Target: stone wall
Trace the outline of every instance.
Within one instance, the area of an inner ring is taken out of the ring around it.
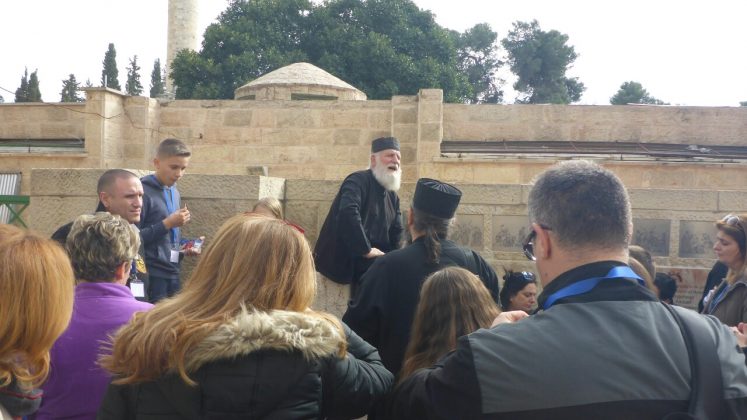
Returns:
[[[534,105],[471,105],[445,104],[444,109],[444,140],[480,140],[491,141],[514,140],[640,142],[710,145],[744,145],[747,128],[747,109],[738,107],[628,106]]]
[[[696,296],[702,289],[707,271],[715,261],[711,249],[715,231],[713,222],[726,213],[747,209],[747,197],[743,192],[732,190],[710,190],[644,189],[632,187],[629,191],[633,207],[635,231],[634,242],[650,249],[660,272],[676,271],[682,273],[678,303],[689,308],[697,303]],[[285,179],[247,175],[204,175],[190,174],[180,180],[179,187],[182,197],[192,213],[192,222],[184,228],[184,237],[206,236],[208,241],[223,221],[234,214],[249,210],[258,198],[272,196],[283,200],[287,219],[303,227],[312,247],[339,187],[340,181],[322,180]],[[527,205],[529,186],[520,184],[462,184],[463,197],[450,235],[456,242],[477,250],[501,276],[504,268],[533,271],[535,267],[520,253],[521,242],[528,232]],[[83,213],[91,212],[97,204],[95,192],[96,182],[104,169],[40,169],[32,171],[31,199],[34,204],[29,214],[29,227],[49,235],[57,228]],[[337,314],[343,313],[347,300],[347,289],[322,278],[318,298],[319,307]],[[415,183],[404,183],[400,192],[402,211],[409,209]],[[184,267],[185,277],[191,271],[194,261],[187,260]]]

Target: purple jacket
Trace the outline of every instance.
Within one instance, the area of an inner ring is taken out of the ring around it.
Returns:
[[[57,418],[76,419],[94,419],[110,380],[110,375],[96,365],[102,342],[106,342],[109,335],[128,322],[134,313],[149,310],[154,305],[136,300],[127,286],[111,283],[81,283],[75,287],[74,308],[71,321],[66,331],[58,338],[51,351],[51,366],[49,378],[42,388],[44,393],[41,407],[32,418],[37,420]]]

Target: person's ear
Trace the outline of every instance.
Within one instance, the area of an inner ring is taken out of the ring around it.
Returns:
[[[126,280],[129,276],[132,264],[131,262],[124,262],[118,266],[115,272],[115,280],[122,281],[122,280]]]
[[[376,158],[375,154],[371,154],[370,157],[370,167],[373,168],[375,167],[376,162]]]
[[[153,164],[156,169],[159,169],[160,165],[160,161],[157,156],[153,160]]]
[[[110,197],[108,193],[104,191],[103,191],[99,193],[99,200],[104,206],[107,210],[109,209],[110,201]]]
[[[545,259],[549,258],[552,254],[553,248],[552,241],[550,237],[550,230],[544,229],[539,225],[533,222],[532,227],[535,230],[536,234],[534,241],[534,249],[533,249],[535,257]]]

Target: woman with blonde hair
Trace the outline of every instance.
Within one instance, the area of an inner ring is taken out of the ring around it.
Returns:
[[[729,214],[716,223],[717,230],[717,237],[713,247],[715,253],[719,261],[728,267],[727,275],[720,283],[708,293],[704,300],[703,313],[712,315],[728,326],[737,326],[741,322],[747,322],[747,262],[745,256],[747,250],[745,225],[747,214],[736,215]]]
[[[390,389],[393,377],[383,366],[376,350],[345,327],[333,316],[309,309],[316,292],[316,279],[311,251],[302,234],[284,221],[253,214],[240,214],[222,224],[180,294],[162,302],[149,312],[138,314],[114,336],[111,356],[102,357],[101,364],[115,375],[99,412],[99,419],[132,418],[149,413],[190,418],[290,418],[361,417]]]
[[[432,274],[426,279],[421,290],[420,297],[413,322],[412,334],[406,351],[404,364],[400,374],[400,381],[405,379],[419,369],[431,366],[444,355],[456,348],[457,339],[481,328],[488,328],[500,312],[489,291],[478,277],[469,271],[459,267],[447,267]]]
[[[279,200],[273,197],[264,197],[255,203],[252,209],[252,212],[262,214],[266,216],[271,217],[278,219],[284,219],[282,205]]]
[[[50,349],[58,337],[66,328],[70,320],[73,306],[74,275],[66,252],[54,241],[9,225],[0,225],[0,419],[24,416],[33,413],[41,403],[41,392],[35,388],[41,385],[48,376],[50,368]]]

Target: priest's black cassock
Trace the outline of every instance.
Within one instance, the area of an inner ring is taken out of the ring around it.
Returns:
[[[334,281],[342,284],[355,283],[375,260],[363,258],[372,248],[377,248],[385,253],[398,248],[402,238],[403,229],[398,195],[393,191],[387,191],[375,178],[371,169],[352,173],[343,182],[338,193],[333,202],[319,235],[314,251],[314,257],[317,271]]]

